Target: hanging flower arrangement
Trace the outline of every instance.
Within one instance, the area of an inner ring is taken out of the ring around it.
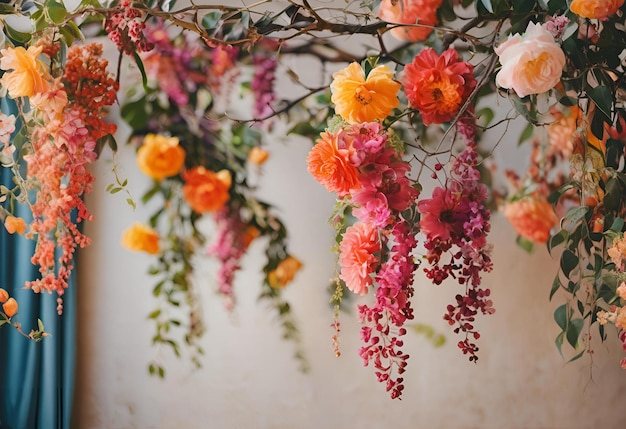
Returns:
[[[220,262],[215,281],[227,312],[237,306],[236,275],[252,241],[263,239],[267,258],[260,295],[280,317],[285,338],[296,340],[296,356],[307,366],[298,344],[297,318],[282,293],[305,263],[288,250],[288,234],[273,205],[259,198],[249,175],[271,156],[264,142],[276,121],[288,123],[291,132],[312,139],[304,167],[337,201],[329,216],[336,233],[333,302],[335,306],[332,337],[339,356],[340,310],[345,291],[366,300],[357,307],[362,345],[358,354],[394,399],[403,396],[403,377],[411,359],[403,350],[408,322],[414,319],[415,274],[422,271],[432,283],[452,288],[450,301],[441,314],[458,338],[458,350],[472,363],[479,360],[479,324],[498,307],[481,281],[493,269],[490,218],[501,209],[525,250],[541,244],[560,262],[553,284],[548,286],[550,299],[561,300],[553,316],[560,332],[554,342],[570,362],[589,354],[592,328],[605,340],[614,337],[626,348],[624,250],[626,173],[624,1],[376,0],[345,9],[339,17],[329,8],[294,2],[277,11],[263,10],[264,2],[249,7],[197,5],[176,8],[175,2],[143,1],[83,2],[70,11],[62,1],[48,0],[42,3],[11,2],[1,6],[3,35],[0,59],[2,92],[13,109],[0,114],[0,164],[11,171],[13,183],[0,186],[0,218],[8,234],[20,234],[37,242],[32,259],[41,275],[24,285],[34,292],[56,293],[59,315],[77,251],[91,243],[79,225],[94,220],[82,198],[96,185],[88,167],[106,150],[116,153],[116,125],[107,115],[112,105],[120,103],[121,119],[132,129],[128,143],[136,149],[136,165],[152,184],[140,201],[156,205],[151,218],[138,220],[121,237],[122,247],[152,255],[157,307],[149,316],[157,326],[153,341],[180,353],[180,344],[169,329],[182,326],[184,344],[198,351],[193,361],[201,363],[199,341],[205,330],[194,269],[204,254]],[[501,139],[515,139],[531,148],[525,173],[488,167]],[[283,59],[309,57],[323,65],[322,85],[309,85]],[[17,327],[18,303],[0,288],[0,325]],[[119,56],[117,68],[103,58],[103,45],[90,41],[86,34],[103,34]],[[349,50],[337,40],[354,35],[371,38],[367,49]],[[277,92],[276,77],[283,74],[301,89],[300,95]],[[505,98],[513,113],[497,120],[488,102]],[[248,111],[241,117],[231,115],[232,93],[247,101]],[[116,172],[109,193],[127,192],[129,183]],[[189,318],[185,322],[167,315],[167,306],[186,307]],[[520,117],[526,128],[517,136],[501,127]],[[30,224],[16,215],[16,205],[26,205],[34,217]],[[27,337],[40,341],[47,335],[41,323]],[[17,31],[13,21],[29,22],[32,32]],[[121,77],[123,62],[135,70],[131,78]],[[149,371],[162,376],[166,369],[154,361]],[[209,233],[201,227],[204,220],[213,226]],[[128,205],[137,206],[128,192]]]

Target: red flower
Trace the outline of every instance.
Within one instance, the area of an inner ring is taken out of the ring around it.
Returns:
[[[456,51],[450,47],[440,56],[431,48],[426,48],[415,57],[412,63],[408,64],[404,69],[403,84],[410,107],[420,111],[424,125],[448,122],[456,116],[476,85],[476,80],[473,74],[473,65],[460,60]]]

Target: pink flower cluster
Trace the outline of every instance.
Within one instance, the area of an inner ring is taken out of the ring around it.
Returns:
[[[138,8],[132,8],[132,0],[120,0],[115,10],[109,13],[105,22],[105,30],[110,40],[115,43],[119,50],[129,55],[133,55],[134,52],[145,52],[149,51],[153,48],[153,44],[145,37],[144,32],[146,27],[143,14]]]
[[[391,240],[386,236],[382,239],[391,243],[385,261],[381,265],[376,276],[376,302],[373,306],[363,305],[358,306],[360,320],[364,325],[361,329],[361,338],[365,344],[359,351],[366,367],[372,361],[378,381],[385,383],[388,391],[393,399],[400,397],[404,388],[402,375],[405,371],[409,355],[400,351],[404,341],[399,338],[407,333],[403,326],[406,321],[414,318],[410,300],[414,293],[413,282],[416,264],[412,253],[417,244],[415,237],[418,225],[402,220],[391,227]]]
[[[177,106],[185,106],[189,104],[189,95],[195,92],[200,87],[208,84],[210,72],[208,67],[211,63],[211,54],[194,40],[183,37],[171,38],[163,24],[164,23],[146,26],[144,36],[153,47],[148,53],[144,54],[142,58],[147,74],[157,82],[159,86]]]
[[[254,112],[255,118],[264,118],[272,114],[274,111],[271,104],[275,101],[276,97],[274,90],[275,73],[277,65],[277,60],[272,56],[259,55],[253,56],[253,63],[255,70],[251,85],[254,96]]]
[[[219,294],[224,297],[226,309],[231,310],[235,304],[235,299],[233,285],[235,274],[241,267],[240,262],[247,249],[247,244],[245,235],[247,224],[237,214],[233,214],[230,209],[226,207],[215,213],[214,220],[217,230],[217,235],[214,241],[207,250],[207,254],[216,258],[221,263],[217,273],[218,287]]]
[[[437,187],[433,192],[432,198],[420,201],[417,206],[421,216],[420,227],[426,238],[424,245],[427,250],[427,258],[432,267],[424,269],[427,275],[436,284],[440,284],[448,277],[454,277],[459,284],[465,287],[465,293],[456,295],[454,304],[449,304],[444,318],[454,329],[455,333],[463,332],[466,338],[457,344],[464,354],[469,354],[470,361],[476,361],[478,348],[469,338],[476,340],[480,336],[474,325],[477,313],[488,314],[495,312],[490,296],[490,289],[480,289],[481,273],[492,271],[492,263],[490,255],[492,246],[487,243],[487,235],[490,230],[490,213],[484,203],[488,199],[487,187],[479,182],[478,157],[471,124],[472,120],[466,115],[458,129],[466,138],[466,147],[452,163],[451,175],[445,187]]]
[[[409,299],[413,294],[413,275],[416,265],[412,252],[416,245],[417,224],[408,209],[414,205],[419,193],[408,177],[410,165],[401,159],[402,153],[395,149],[391,137],[378,122],[342,126],[337,131],[324,133],[312,150],[307,160],[311,174],[321,183],[351,204],[353,214],[358,220],[344,232],[339,248],[340,277],[352,292],[362,295],[367,294],[369,286],[376,285],[376,304],[359,306],[359,317],[363,324],[361,336],[366,345],[359,351],[365,365],[373,362],[378,380],[385,383],[393,398],[400,398],[403,388],[403,374],[408,355],[401,352],[403,341],[398,338],[407,333],[403,326],[406,320],[414,318]]]

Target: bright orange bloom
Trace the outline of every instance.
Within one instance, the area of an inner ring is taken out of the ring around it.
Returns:
[[[182,188],[184,198],[194,211],[198,213],[213,212],[221,209],[230,197],[229,192],[232,182],[232,178],[229,170],[222,170],[216,173],[200,166],[183,173],[182,177],[186,184]]]
[[[39,93],[46,92],[49,88],[49,81],[51,78],[44,65],[37,57],[41,54],[43,46],[31,46],[27,50],[22,47],[9,47],[0,51],[0,69],[7,71],[0,80],[0,84],[4,87],[8,89],[9,95],[13,98],[25,96],[29,97]]]
[[[4,223],[6,229],[9,234],[13,234],[17,232],[20,235],[25,234],[27,227],[26,222],[21,218],[8,215],[5,220]]]
[[[391,30],[391,34],[398,39],[416,42],[425,40],[432,33],[432,27],[438,24],[437,9],[442,5],[442,0],[383,0],[380,5],[378,12],[378,16],[384,21],[397,24],[419,24],[426,27],[396,27]]]
[[[578,106],[572,106],[563,113],[556,110],[553,111],[553,115],[556,120],[547,126],[547,130],[551,147],[561,153],[564,157],[568,157],[573,153],[574,145],[574,139],[579,120],[581,116],[581,112]]]
[[[254,164],[259,165],[263,164],[268,158],[269,157],[269,153],[261,148],[257,146],[255,146],[249,151],[248,156],[248,161]]]
[[[460,59],[455,49],[449,48],[440,56],[431,48],[426,48],[416,55],[412,63],[408,64],[404,70],[403,83],[408,101],[410,106],[420,112],[424,125],[444,123],[453,119],[467,99],[476,85],[476,80],[473,74],[473,65]]]
[[[159,251],[159,236],[157,232],[151,228],[145,225],[138,223],[136,223],[124,231],[121,242],[122,246],[128,250],[137,251],[144,251],[150,254],[157,254]]]
[[[573,0],[570,5],[570,10],[574,13],[584,18],[597,19],[603,20],[616,13],[619,8],[624,4],[624,0]]]
[[[260,236],[260,231],[254,226],[248,226],[244,232],[243,231],[242,237],[243,245],[244,249],[247,249],[254,240],[255,239]]]
[[[4,289],[0,288],[0,303],[3,303],[7,301],[9,297],[9,296],[8,292]]]
[[[397,93],[401,85],[393,79],[393,73],[386,65],[380,65],[371,70],[366,79],[364,71],[358,63],[354,62],[347,67],[333,74],[333,80],[330,86],[332,94],[331,100],[335,105],[335,112],[350,124],[369,122],[386,118],[399,103]]]
[[[339,148],[337,134],[325,132],[323,132],[311,150],[307,158],[308,171],[320,184],[324,185],[329,192],[335,192],[340,196],[345,196],[350,190],[359,187],[358,172],[357,168],[350,164],[349,157],[349,150],[346,148]]]
[[[296,273],[300,270],[303,265],[298,259],[292,256],[288,256],[279,263],[275,269],[268,273],[268,282],[271,287],[279,289],[285,287],[288,283],[292,281]]]
[[[13,298],[9,298],[3,305],[3,310],[7,317],[11,318],[12,317],[18,312],[18,305],[17,301]]]
[[[504,212],[505,216],[520,236],[536,243],[546,243],[550,235],[550,231],[559,221],[554,211],[552,206],[547,200],[534,197],[526,197],[519,200],[513,201],[506,204]]]
[[[184,164],[185,158],[185,151],[179,144],[179,139],[176,137],[166,137],[162,135],[148,134],[144,138],[142,146],[137,150],[137,164],[142,172],[153,179],[158,180],[178,174]]]

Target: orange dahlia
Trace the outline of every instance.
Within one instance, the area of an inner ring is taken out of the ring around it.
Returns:
[[[570,10],[574,13],[584,18],[597,19],[603,20],[616,13],[619,8],[624,4],[624,0],[573,0],[570,5]]]
[[[357,188],[359,184],[357,168],[350,164],[349,159],[349,149],[339,147],[337,134],[323,132],[320,136],[307,157],[308,172],[321,184],[324,185],[329,192],[335,192],[340,196],[344,196],[352,189]]]
[[[408,64],[404,69],[403,84],[409,105],[420,112],[424,124],[429,125],[433,123],[443,123],[452,120],[458,113],[460,109],[476,86],[476,80],[473,74],[473,65],[460,59],[457,52],[451,47],[440,56],[431,48],[426,48],[416,55],[412,63]]]
[[[442,5],[442,0],[383,0],[380,5],[378,12],[378,16],[383,20],[390,23],[401,24],[419,24],[424,26],[403,27],[403,26],[396,27],[391,30],[391,34],[398,39],[416,42],[425,40],[432,32],[432,27],[438,24],[437,10]]]
[[[551,204],[545,198],[530,196],[506,204],[504,211],[505,216],[520,236],[537,243],[546,243],[550,236],[550,230],[559,222]]]
[[[354,61],[347,67],[333,74],[333,80],[330,86],[332,95],[331,100],[335,105],[335,112],[350,124],[368,122],[385,119],[399,103],[397,93],[401,85],[393,79],[393,72],[386,65],[380,65],[371,70],[367,77],[361,66]]]

